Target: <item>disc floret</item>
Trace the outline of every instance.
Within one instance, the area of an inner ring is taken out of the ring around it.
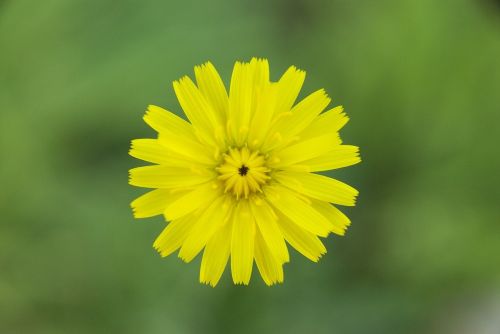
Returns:
[[[223,161],[216,169],[219,174],[218,179],[223,185],[224,192],[234,195],[236,199],[247,198],[252,194],[262,192],[262,188],[270,179],[269,175],[270,171],[266,164],[266,158],[258,151],[252,151],[245,146],[241,148],[230,148],[223,156]]]

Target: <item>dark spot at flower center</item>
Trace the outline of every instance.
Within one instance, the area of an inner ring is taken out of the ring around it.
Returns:
[[[244,176],[248,173],[249,169],[247,166],[243,165],[238,169],[239,175]]]

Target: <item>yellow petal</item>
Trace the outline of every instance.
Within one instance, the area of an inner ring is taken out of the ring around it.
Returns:
[[[192,125],[184,120],[173,113],[162,108],[154,105],[149,105],[146,113],[143,118],[146,123],[155,130],[159,133],[171,133],[176,135],[182,137],[192,140],[196,139]]]
[[[169,164],[169,159],[167,151],[156,139],[136,139],[131,141],[131,148],[129,152],[130,155],[138,159],[149,162],[159,164]]]
[[[281,134],[282,142],[266,143],[266,150],[281,146],[287,145],[291,141],[303,130],[327,107],[331,100],[323,89],[321,89],[308,96],[296,105],[290,112],[285,114],[285,117],[281,117],[274,128],[270,131],[268,140],[273,141],[273,136],[275,132]],[[322,133],[333,132],[329,129],[323,129]]]
[[[235,62],[231,78],[228,111],[228,128],[229,142],[233,145],[240,145],[243,140],[244,132],[248,130],[248,120],[250,119],[252,95],[251,87],[252,87],[250,71],[249,70],[249,64],[239,62]],[[245,119],[247,122],[245,125]]]
[[[207,166],[213,166],[216,162],[216,155],[217,149],[211,146],[203,145],[198,141],[191,140],[171,133],[160,133],[159,135],[158,142],[165,147],[165,151],[170,155],[177,160],[184,160],[198,163]]]
[[[261,59],[253,57],[250,62],[250,69],[252,73],[253,79],[253,84],[255,88],[258,88],[268,84],[269,82],[269,65],[267,59]]]
[[[269,82],[269,68],[267,60],[253,58],[250,63],[246,63],[236,62],[233,69],[230,88],[228,114],[228,128],[231,138],[230,143],[234,145],[241,146],[247,138],[251,118],[256,107],[256,101],[255,94],[263,84]]]
[[[300,253],[312,261],[317,262],[327,251],[320,239],[315,235],[300,227],[285,216],[278,213],[278,223],[282,231],[287,242]]]
[[[197,154],[193,157],[194,153],[184,155],[177,153],[180,150],[173,144],[169,145],[175,149],[173,151],[165,140],[153,139],[136,139],[131,141],[131,147],[129,154],[134,157],[141,160],[172,167],[181,167],[191,169],[196,169],[201,164],[205,166],[213,166],[215,160],[207,154],[203,155]],[[207,153],[206,148],[203,153]]]
[[[214,235],[208,242],[204,250],[203,256],[200,269],[200,283],[210,284],[213,288],[217,284],[225,269],[230,253],[232,222],[226,224],[214,234]]]
[[[182,218],[171,221],[154,242],[153,247],[159,252],[162,257],[166,257],[175,251],[181,246],[185,239],[189,234],[190,230],[196,221],[196,219],[192,216],[188,216]]]
[[[193,190],[189,191],[189,192],[178,199],[169,204],[165,210],[165,216],[170,220],[174,220],[200,209],[205,208],[216,198],[220,196],[220,192],[214,188],[214,182],[209,182],[198,186]]]
[[[279,114],[290,111],[298,96],[302,87],[306,75],[305,71],[299,70],[294,66],[290,66],[287,70],[282,76],[277,83],[277,92],[275,114],[279,115]]]
[[[248,285],[251,275],[253,263],[254,253],[255,225],[254,221],[249,210],[248,204],[244,201],[240,201],[233,216],[233,225],[231,241],[231,269],[233,281],[236,284],[241,284]]]
[[[338,145],[330,151],[324,154],[314,158],[300,162],[300,167],[302,167],[302,170],[311,172],[332,170],[349,166],[359,163],[361,159],[359,155],[359,149],[357,146],[347,145]]]
[[[216,129],[223,126],[218,121],[217,115],[215,111],[189,77],[186,76],[174,82],[173,87],[179,102],[184,112],[187,116],[196,130],[196,134],[200,139],[209,144],[216,144]]]
[[[289,262],[289,254],[281,231],[276,221],[277,217],[272,208],[264,201],[259,201],[258,204],[251,202],[251,210],[257,224],[258,229],[267,244],[267,247],[272,255],[281,263]]]
[[[192,154],[188,156],[177,153],[178,149],[175,148],[175,145],[169,145],[174,146],[174,150],[167,146],[166,140],[150,139],[136,139],[131,141],[131,147],[129,154],[134,157],[141,160],[157,164],[173,167],[182,167],[191,169],[196,168],[197,165],[202,164],[206,166],[212,166],[214,163],[214,159],[206,154],[204,156],[196,153],[196,157]],[[203,153],[207,153],[206,148]]]
[[[296,193],[280,185],[277,185],[272,188],[268,187],[266,190],[266,195],[270,203],[279,211],[295,223],[306,230],[317,235],[325,237],[330,233],[331,225],[329,221],[319,213],[308,203]]]
[[[318,136],[308,140],[302,141],[296,144],[287,147],[273,154],[268,163],[271,168],[282,169],[287,166],[294,165],[313,158],[323,155],[331,150],[336,146],[340,144],[340,141],[337,133],[330,133]]]
[[[176,196],[172,194],[170,189],[156,189],[145,194],[141,196],[134,200],[131,204],[135,218],[143,218],[155,216],[163,213],[165,209],[168,204]]]
[[[277,260],[273,255],[263,237],[259,231],[257,231],[255,239],[255,261],[257,265],[259,271],[265,283],[269,286],[278,283],[282,283],[284,278],[283,271],[282,263]]]
[[[200,91],[211,105],[214,112],[215,112],[217,121],[220,126],[224,127],[227,115],[228,101],[228,95],[224,84],[217,71],[210,61],[204,64],[195,67],[195,75],[197,84]]]
[[[134,168],[129,171],[130,175],[129,184],[140,187],[151,188],[166,188],[191,187],[212,180],[216,176],[215,173],[206,169],[202,168],[195,170],[177,167],[171,167],[159,165],[153,165],[151,166],[147,166]]]
[[[358,191],[352,187],[342,182],[326,176],[311,173],[307,173],[287,171],[282,171],[275,174],[275,179],[280,183],[287,187],[307,196],[332,203],[348,206],[354,206],[356,197],[358,195]]]
[[[261,90],[256,91],[256,105],[250,125],[248,136],[248,146],[252,149],[258,149],[263,143],[268,133],[272,120],[276,102],[276,84],[264,83]]]
[[[187,160],[199,162],[205,164],[213,164],[213,150],[207,148],[199,143],[198,138],[192,125],[174,114],[162,108],[150,104],[144,118],[145,122],[159,133],[159,143],[165,146],[169,155],[179,156],[186,158]]]
[[[196,223],[190,232],[190,234],[185,240],[179,253],[179,257],[186,262],[190,262],[203,248],[216,231],[222,227],[226,223],[229,210],[229,203],[223,203],[227,200],[221,196],[214,201],[209,207],[200,214]]]
[[[314,137],[318,135],[318,133],[333,132],[337,132],[347,123],[349,119],[343,111],[343,106],[338,106],[326,112],[321,114],[315,118],[313,122],[299,134],[300,139],[303,140]]]
[[[324,201],[315,200],[311,200],[311,201],[314,208],[321,214],[331,222],[332,226],[331,232],[344,236],[347,228],[351,223],[348,217],[344,214],[338,209],[334,206]]]

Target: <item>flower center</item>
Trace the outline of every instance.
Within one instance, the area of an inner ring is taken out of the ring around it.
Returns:
[[[256,151],[251,152],[246,146],[240,149],[236,148],[232,148],[224,154],[224,160],[216,169],[219,174],[218,179],[223,183],[225,193],[232,193],[238,199],[241,197],[248,198],[249,195],[256,192],[262,192],[261,187],[267,183],[270,178],[269,175],[270,170],[266,165],[266,161],[263,155]]]
[[[245,176],[248,172],[249,168],[247,166],[243,165],[238,169],[238,171],[240,176]]]

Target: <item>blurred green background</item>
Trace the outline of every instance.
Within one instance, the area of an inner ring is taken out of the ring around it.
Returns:
[[[282,0],[226,1],[45,1],[3,0],[0,9],[0,333],[430,333],[500,333],[500,185],[498,137],[500,114],[500,2],[491,0],[335,1]],[[140,118],[149,103],[180,111],[170,83],[184,74],[192,75],[193,66],[210,59],[228,82],[234,60],[248,60],[253,56],[268,57],[274,80],[292,63],[308,72],[303,95],[323,86],[337,104],[343,104],[352,121],[341,133],[346,143],[360,145],[364,163],[333,174],[361,190],[358,206],[344,210],[354,221],[346,237],[330,237],[326,242],[329,253],[316,265],[294,252],[291,263],[285,266],[285,284],[271,288],[266,287],[255,270],[250,287],[233,286],[227,271],[215,290],[198,283],[199,258],[188,266],[172,255],[162,260],[152,248],[152,242],[165,225],[161,217],[134,221],[128,203],[144,191],[127,185],[128,168],[142,164],[127,155],[130,139],[155,136]]]

